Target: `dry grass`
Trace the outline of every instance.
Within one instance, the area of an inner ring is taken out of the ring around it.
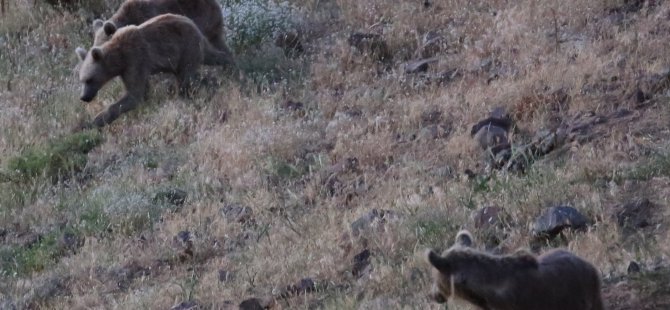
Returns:
[[[288,286],[307,276],[316,282],[316,292],[274,301],[274,307],[285,309],[318,307],[330,309],[439,308],[427,300],[428,271],[419,254],[427,247],[445,248],[459,228],[473,229],[472,213],[481,206],[501,206],[512,217],[500,246],[504,252],[531,244],[530,225],[545,206],[566,202],[596,221],[585,233],[568,233],[563,240],[544,247],[565,246],[594,263],[608,281],[624,276],[631,259],[645,267],[668,266],[669,234],[664,218],[670,214],[669,108],[667,87],[652,92],[644,80],[669,68],[670,3],[648,1],[640,11],[625,12],[626,1],[432,1],[378,0],[292,1],[304,9],[306,21],[319,31],[306,32],[307,55],[288,60],[277,48],[264,47],[263,53],[239,51],[247,69],[255,71],[252,86],[226,82],[215,94],[184,101],[169,94],[162,77],[154,79],[153,95],[147,104],[103,129],[104,143],[89,153],[87,168],[57,182],[41,175],[22,183],[0,182],[0,229],[8,232],[0,241],[0,309],[8,299],[22,307],[45,308],[165,309],[191,299],[206,308],[223,308],[251,297],[276,297]],[[80,104],[74,47],[91,45],[87,22],[75,14],[27,1],[10,1],[0,26],[0,168],[27,149],[69,135],[73,126],[115,100],[122,87],[117,83],[108,87],[91,106]],[[517,129],[512,138],[517,144],[581,112],[592,111],[605,115],[626,107],[637,116],[601,127],[593,140],[569,145],[561,152],[536,161],[524,175],[495,171],[485,179],[467,180],[465,169],[485,173],[480,152],[470,137],[470,127],[499,105],[513,114]],[[402,62],[414,58],[425,32],[437,31],[447,40],[427,76],[458,68],[461,77],[442,85],[402,72]],[[610,215],[612,207],[637,197],[647,198],[654,203],[654,224],[633,234],[624,232]],[[393,54],[390,65],[378,63],[348,46],[347,37],[355,30],[381,34]],[[373,209],[392,210],[397,217],[361,236],[352,236],[350,224]],[[182,208],[151,199],[164,188],[180,188],[189,194]],[[436,111],[440,116],[436,122],[449,132],[439,140],[419,137],[428,123],[425,114]],[[352,276],[353,256],[369,248],[372,270],[360,278]],[[225,217],[220,210],[232,203],[252,208],[251,220],[239,221]],[[55,241],[70,231],[86,240],[74,253],[62,252]],[[636,309],[667,302],[669,294],[653,294],[628,308],[610,300],[610,309]],[[140,266],[149,270],[120,284],[111,272],[125,266]],[[191,232],[193,255],[179,258],[184,249],[175,238],[181,230]],[[641,107],[627,97],[638,85],[652,97]],[[296,113],[280,107],[287,99],[304,103],[304,110]],[[54,278],[63,282],[52,294],[38,294]],[[32,233],[44,236],[36,245],[26,246],[23,240]],[[340,168],[351,157],[357,160],[356,169]],[[226,282],[219,282],[219,269],[233,274]],[[569,99],[559,104],[554,96],[558,90]]]

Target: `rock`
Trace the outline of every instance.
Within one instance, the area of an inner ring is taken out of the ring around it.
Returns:
[[[368,230],[376,225],[383,225],[390,220],[397,219],[398,215],[393,211],[389,210],[385,210],[373,209],[368,213],[360,217],[356,221],[352,222],[350,226],[354,237],[358,237],[361,233]]]
[[[353,264],[352,273],[354,277],[359,278],[371,272],[371,268],[370,263],[371,252],[367,249],[366,249],[361,252],[357,254],[353,258]]]
[[[438,60],[437,58],[427,58],[429,59],[425,59],[410,61],[404,64],[404,72],[407,74],[413,74],[427,71],[429,67],[429,64],[439,61]]]
[[[312,292],[316,290],[316,285],[314,281],[310,278],[302,278],[296,285],[297,291],[300,295],[300,293],[305,293]]]
[[[380,61],[391,61],[391,55],[386,42],[382,39],[381,35],[368,33],[355,32],[357,33],[352,33],[348,39],[348,44],[356,49],[362,53],[370,55],[374,59]]]
[[[304,49],[300,39],[300,35],[295,32],[290,32],[286,33],[278,34],[275,40],[275,45],[282,48],[286,56],[290,56],[299,55],[303,53]]]
[[[220,211],[224,217],[229,222],[237,222],[243,224],[252,221],[253,210],[249,207],[236,203],[232,203],[234,204],[229,204],[224,207],[220,209]]]
[[[232,273],[222,269],[218,271],[218,276],[219,282],[227,282],[232,279],[233,276]]]
[[[181,231],[173,238],[173,242],[178,252],[177,256],[180,262],[183,262],[190,258],[192,258],[194,254],[193,242],[191,233],[188,231]]]
[[[484,230],[486,229],[495,228],[501,225],[505,219],[504,218],[504,210],[501,208],[493,206],[488,206],[478,209],[473,215],[474,224],[475,228]]]
[[[563,229],[568,228],[575,230],[584,229],[590,221],[576,209],[569,206],[557,206],[555,207],[551,207],[545,210],[536,220],[533,227],[533,232],[536,237],[544,236],[552,238],[559,234]]]
[[[637,262],[633,261],[631,261],[628,266],[627,269],[627,273],[630,274],[638,273],[641,271],[641,267],[640,266]]]
[[[645,199],[636,199],[616,208],[617,210],[615,215],[617,220],[618,225],[624,228],[643,228],[650,225],[651,221],[653,204],[648,199],[644,198]]]
[[[191,300],[189,301],[185,301],[171,308],[171,310],[196,310],[201,308],[198,304],[197,302]]]
[[[512,124],[510,119],[490,117],[481,121],[480,121],[471,128],[471,135],[478,143],[482,149],[487,150],[498,145],[507,144],[508,142],[507,134]]]
[[[478,230],[484,245],[487,250],[497,247],[506,236],[505,230],[505,225],[509,223],[511,219],[504,211],[502,208],[494,206],[486,206],[474,212],[472,217],[474,222],[474,226]]]
[[[242,310],[263,310],[266,308],[263,306],[263,302],[261,299],[255,298],[251,298],[241,302],[239,305],[239,309]]]
[[[171,188],[166,190],[160,191],[156,194],[154,198],[154,202],[166,202],[172,204],[176,206],[182,206],[187,198],[187,193],[180,189],[175,188]]]
[[[416,138],[421,141],[427,141],[447,137],[450,131],[444,128],[444,127],[439,125],[433,124],[422,128]]]

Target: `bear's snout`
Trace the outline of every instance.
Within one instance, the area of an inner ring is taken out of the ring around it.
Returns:
[[[81,100],[85,102],[90,102],[92,101],[94,97],[92,96],[90,96],[85,94],[81,96],[80,99]]]
[[[85,102],[90,102],[94,99],[97,94],[97,90],[94,89],[90,87],[84,87],[84,88],[80,97],[80,101],[81,100]]]

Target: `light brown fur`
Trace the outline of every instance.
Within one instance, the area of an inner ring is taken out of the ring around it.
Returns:
[[[522,251],[509,255],[500,256],[488,254],[466,246],[467,243],[473,244],[469,232],[460,232],[457,238],[457,243],[440,256],[428,249],[425,258],[432,267],[434,283],[430,296],[435,302],[444,303],[452,296],[470,303],[482,309],[499,310],[560,310],[564,309],[579,310],[603,310],[600,288],[600,276],[596,268],[588,262],[565,250],[553,250],[537,257],[527,252]]]
[[[119,30],[110,41],[87,52],[82,49],[77,49],[77,53],[82,61],[79,73],[83,87],[81,100],[89,103],[106,83],[116,76],[120,76],[127,93],[117,102],[96,117],[92,125],[100,127],[110,123],[124,113],[135,108],[143,100],[150,75],[162,72],[173,73],[177,78],[181,95],[186,95],[196,78],[199,67],[203,62],[225,66],[229,64],[225,55],[213,48],[191,20],[183,16],[170,14],[165,14],[151,19],[139,26],[128,26]]]
[[[139,25],[154,17],[168,13],[185,16],[190,18],[210,43],[214,47],[226,55],[230,63],[234,62],[233,55],[226,44],[225,41],[223,18],[221,8],[216,0],[126,0],[117,11],[110,19],[105,22],[98,19],[93,22],[94,36],[94,46],[99,46],[110,40],[117,29],[131,25]]]

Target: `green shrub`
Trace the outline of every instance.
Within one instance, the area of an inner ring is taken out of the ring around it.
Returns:
[[[299,9],[287,2],[283,2],[277,3],[271,0],[222,0],[224,18],[227,29],[226,33],[229,46],[238,51],[253,47],[270,40],[277,34],[283,32],[296,31],[302,21],[301,15]]]
[[[27,150],[20,156],[9,159],[8,163],[9,177],[11,178],[13,174],[19,177],[34,177],[44,174],[51,178],[57,178],[63,176],[67,173],[80,170],[86,165],[87,159],[86,154],[102,142],[102,136],[97,130],[90,130],[71,135],[63,138],[50,141],[46,146],[37,146]]]

